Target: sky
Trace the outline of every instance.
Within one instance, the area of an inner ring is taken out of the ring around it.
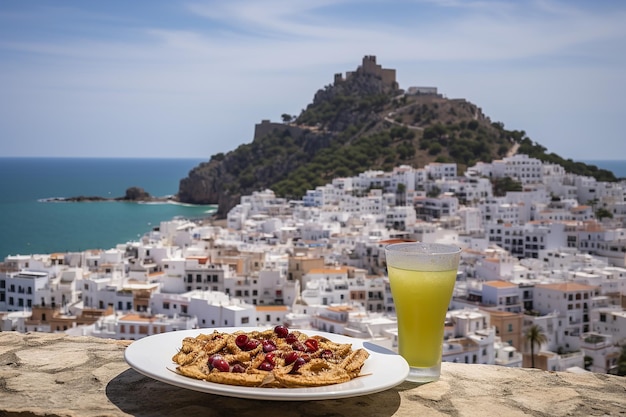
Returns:
[[[365,55],[375,55],[381,66],[395,69],[400,87],[433,86],[447,98],[463,98],[481,107],[486,116],[510,129],[525,131],[529,138],[564,158],[576,160],[626,159],[624,128],[626,116],[626,1],[546,0],[334,0],[304,1],[282,0],[230,0],[226,1],[174,0],[40,1],[0,0],[0,157],[99,157],[206,158],[252,141],[255,124],[267,119],[280,123],[282,114],[298,115],[312,100],[316,91],[332,83],[335,74],[356,70]]]

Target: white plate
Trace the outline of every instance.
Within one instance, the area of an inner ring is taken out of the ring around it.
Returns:
[[[257,329],[252,327],[236,328],[228,328],[184,330],[164,333],[143,338],[133,342],[125,349],[125,359],[133,369],[151,378],[180,387],[212,394],[249,399],[294,401],[331,399],[358,396],[382,391],[397,385],[405,380],[409,372],[409,365],[400,355],[367,341],[340,335],[310,330],[299,330],[309,335],[320,335],[338,343],[351,343],[354,350],[363,347],[371,354],[362,367],[362,376],[345,383],[320,387],[302,388],[259,388],[234,386],[198,380],[180,375],[173,371],[176,365],[171,359],[178,350],[184,337],[194,337],[202,333],[212,333],[214,330],[231,333],[238,330],[251,331]]]

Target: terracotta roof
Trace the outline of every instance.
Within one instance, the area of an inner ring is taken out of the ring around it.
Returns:
[[[568,292],[569,291],[589,291],[594,289],[597,287],[583,284],[576,283],[570,282],[565,283],[545,284],[538,284],[535,288],[543,288],[562,291]]]
[[[284,311],[288,309],[289,308],[285,305],[257,305],[256,308],[257,311],[264,311],[262,312],[271,311]]]
[[[138,314],[132,313],[130,313],[123,316],[118,320],[121,321],[136,321],[147,322],[151,322],[155,320],[155,316],[142,316]]]
[[[336,268],[312,268],[309,272],[309,274],[343,274],[348,273],[349,269],[346,267],[340,267]]]
[[[483,282],[485,283],[482,285],[486,285],[494,287],[503,288],[517,287],[517,285],[511,283],[506,281],[496,280],[492,281]]]

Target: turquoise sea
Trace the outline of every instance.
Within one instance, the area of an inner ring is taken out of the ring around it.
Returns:
[[[123,197],[127,188],[134,186],[141,187],[153,196],[176,195],[180,179],[187,177],[188,172],[204,160],[196,159],[66,158],[0,158],[0,262],[8,255],[78,251],[90,249],[109,249],[117,244],[134,240],[163,221],[178,217],[195,218],[208,216],[215,210],[216,206],[190,206],[175,204],[144,204],[121,202],[40,202],[45,198],[82,196]]]

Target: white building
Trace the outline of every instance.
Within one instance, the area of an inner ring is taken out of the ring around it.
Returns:
[[[187,316],[175,317],[169,317],[162,315],[129,313],[125,314],[115,314],[106,316],[101,318],[93,325],[84,327],[78,330],[82,335],[121,340],[137,340],[149,336],[162,333],[179,330],[188,330],[196,327],[196,318]],[[77,330],[73,330],[74,335]]]
[[[442,355],[442,361],[447,362],[483,364],[495,364],[495,328],[489,326],[489,316],[477,309],[450,310],[446,315],[446,324],[444,332],[444,337]]]
[[[611,335],[593,333],[592,332],[581,335],[581,350],[584,354],[588,362],[589,360],[588,370],[592,372],[601,373],[609,373],[616,374],[618,365],[618,361],[621,352],[621,348],[613,343],[613,339]]]

